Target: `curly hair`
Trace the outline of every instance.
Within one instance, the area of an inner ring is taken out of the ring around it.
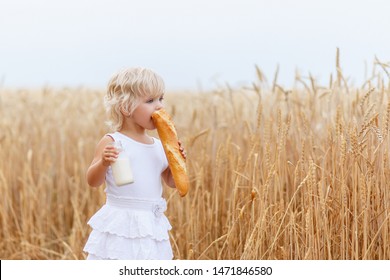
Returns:
[[[155,98],[164,94],[165,90],[165,85],[163,79],[157,74],[150,69],[137,67],[138,68],[129,68],[118,72],[112,76],[109,82],[106,94],[104,98],[104,104],[108,117],[107,123],[112,130],[119,131],[122,127],[124,119],[123,112],[125,112],[128,116],[132,114],[143,98]]]

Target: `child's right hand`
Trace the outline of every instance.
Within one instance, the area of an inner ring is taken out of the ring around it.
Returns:
[[[107,167],[116,161],[117,158],[119,154],[118,150],[110,143],[111,144],[106,145],[102,153],[102,164]]]

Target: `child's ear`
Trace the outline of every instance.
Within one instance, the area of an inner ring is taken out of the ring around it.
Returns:
[[[127,109],[122,106],[120,108],[120,112],[126,117],[130,117],[130,114]]]

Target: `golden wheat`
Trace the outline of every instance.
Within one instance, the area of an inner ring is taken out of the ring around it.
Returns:
[[[369,88],[362,96],[360,89],[346,88],[337,57],[337,81],[331,81],[329,89],[319,88],[314,78],[310,76],[311,87],[297,88],[286,90],[277,85],[277,71],[270,91],[264,86],[266,80],[260,69],[256,68],[259,81],[250,88],[233,89],[229,87],[206,93],[166,93],[167,108],[172,114],[188,155],[188,167],[191,183],[189,194],[181,199],[175,191],[168,188],[164,190],[169,205],[167,214],[172,224],[171,238],[175,259],[390,259],[390,198],[389,141],[390,90],[379,83],[374,91],[373,80],[365,84]],[[0,190],[1,194],[0,217],[0,259],[84,259],[82,249],[90,230],[86,224],[87,220],[105,201],[103,189],[93,190],[86,185],[85,172],[92,158],[96,142],[106,132],[104,110],[102,106],[102,92],[84,88],[70,89],[43,88],[36,90],[0,90]],[[305,86],[305,80],[297,75],[297,81]]]

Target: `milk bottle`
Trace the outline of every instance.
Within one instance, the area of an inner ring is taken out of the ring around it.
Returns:
[[[134,182],[133,178],[133,174],[131,168],[130,160],[128,156],[127,157],[125,153],[121,142],[117,141],[112,144],[116,149],[117,149],[119,153],[118,157],[114,163],[111,166],[114,178],[116,185],[120,186],[132,183]]]

